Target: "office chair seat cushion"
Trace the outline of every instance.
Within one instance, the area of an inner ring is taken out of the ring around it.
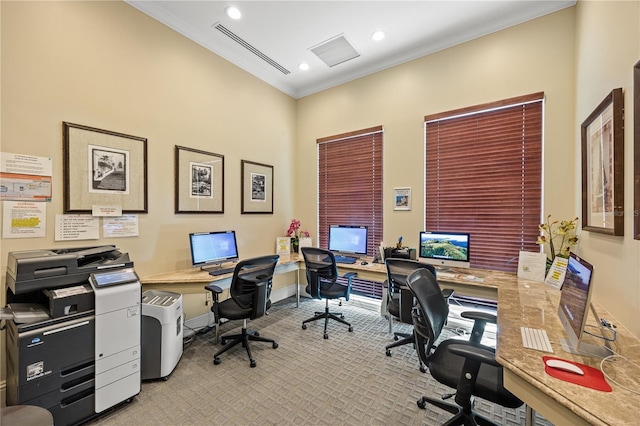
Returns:
[[[246,296],[238,296],[244,302],[243,298],[246,299],[246,306],[249,306],[248,308],[244,308],[235,303],[233,299],[230,298],[223,301],[218,304],[218,310],[220,318],[225,318],[231,320],[237,320],[247,318],[251,315],[252,310],[250,306],[251,299],[251,295]]]
[[[326,286],[321,284],[320,290],[320,294],[321,298],[331,299],[335,299],[343,297],[347,297],[348,293],[348,287],[344,285],[338,283],[334,283]],[[308,284],[305,290],[308,294],[311,294],[311,288]]]
[[[437,347],[430,360],[429,366],[429,370],[432,376],[439,382],[455,389],[460,381],[461,373],[466,358],[454,354],[447,349],[451,345],[461,345],[478,348],[496,353],[492,348],[462,340],[454,339],[449,339],[440,343]],[[480,367],[475,389],[473,393],[478,397],[498,404],[510,408],[516,408],[521,406],[523,402],[503,387],[503,377],[502,368],[483,363]]]

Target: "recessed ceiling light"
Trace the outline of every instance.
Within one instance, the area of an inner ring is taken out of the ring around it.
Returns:
[[[379,41],[385,38],[386,33],[382,30],[378,30],[374,32],[373,32],[371,36],[372,39],[376,41]]]
[[[300,63],[299,65],[299,69],[303,71],[305,71],[309,70],[309,65],[306,63]]]
[[[226,14],[231,18],[236,20],[241,18],[241,13],[239,9],[235,7],[231,6],[225,9]]]

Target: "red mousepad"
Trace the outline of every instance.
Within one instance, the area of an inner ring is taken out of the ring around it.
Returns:
[[[542,357],[545,367],[545,372],[551,376],[565,381],[601,391],[610,392],[613,390],[606,381],[602,372],[598,369],[579,363],[564,359],[548,356],[544,356]],[[545,364],[548,359],[555,359],[568,362],[577,366],[583,370],[584,375],[581,375],[549,367]]]

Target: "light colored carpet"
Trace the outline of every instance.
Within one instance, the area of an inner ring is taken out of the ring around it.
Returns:
[[[246,351],[239,345],[222,356],[220,365],[212,364],[212,356],[222,346],[214,344],[214,332],[200,335],[185,349],[182,358],[168,379],[143,382],[141,392],[134,400],[91,422],[92,425],[292,425],[438,425],[446,421],[451,415],[433,407],[421,411],[415,401],[423,395],[438,395],[452,391],[418,370],[417,355],[410,345],[394,349],[392,357],[386,357],[384,347],[393,341],[388,331],[388,322],[376,312],[357,306],[357,302],[348,302],[339,308],[336,301],[330,301],[330,310],[343,313],[355,330],[349,333],[346,326],[335,322],[329,324],[329,339],[323,339],[323,322],[310,323],[305,331],[300,324],[316,311],[324,311],[324,301],[302,298],[299,309],[295,307],[295,300],[291,298],[274,304],[268,316],[250,322],[249,328],[258,330],[262,336],[276,339],[280,346],[274,350],[270,343],[252,342],[251,348],[258,367],[250,368]],[[524,408],[516,410],[505,409],[477,399],[476,410],[504,425],[524,425]],[[221,333],[239,332],[242,322],[234,321],[222,325]],[[536,425],[549,425],[546,421],[539,418]],[[399,332],[402,325],[394,327]]]

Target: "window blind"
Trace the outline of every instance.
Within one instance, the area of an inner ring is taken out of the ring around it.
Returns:
[[[327,249],[328,245],[328,234],[330,225],[364,225],[368,227],[368,241],[367,254],[373,256],[382,239],[383,219],[382,193],[383,137],[382,126],[376,127],[320,139],[317,140],[318,152],[318,197],[319,247]]]
[[[470,253],[471,267],[515,272],[517,268],[517,257],[520,250],[539,252],[540,248],[536,243],[541,218],[542,170],[543,92],[493,103],[425,117],[425,230],[467,232],[471,234]]]

